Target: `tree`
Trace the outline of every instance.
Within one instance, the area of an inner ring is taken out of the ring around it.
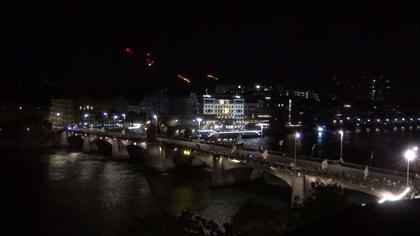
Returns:
[[[238,211],[232,218],[232,225],[230,231],[232,235],[244,235],[242,236],[251,235],[262,235],[266,236],[273,235],[278,235],[287,231],[287,210],[283,211],[279,210],[263,205],[256,203],[253,201],[248,199],[246,202],[241,205]]]

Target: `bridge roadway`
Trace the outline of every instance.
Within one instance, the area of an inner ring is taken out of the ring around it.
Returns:
[[[324,170],[321,169],[321,162],[316,160],[302,159],[299,156],[296,160],[296,170],[299,172],[308,173],[317,176],[321,176],[337,180],[342,183],[357,184],[366,187],[372,187],[384,189],[393,189],[397,191],[401,190],[406,187],[406,173],[377,168],[370,168],[366,180],[364,177],[364,166],[348,163],[340,163],[337,161],[330,161]],[[262,154],[260,151],[245,149],[238,149],[233,153],[230,147],[191,141],[159,137],[158,140],[165,143],[177,145],[210,153],[222,155],[234,161],[249,164],[269,167],[270,168],[281,168],[286,171],[293,171],[294,159],[277,153],[269,152],[266,159],[262,158]],[[415,190],[420,188],[420,180],[411,176],[410,181]],[[253,161],[248,158],[250,156],[259,158]]]

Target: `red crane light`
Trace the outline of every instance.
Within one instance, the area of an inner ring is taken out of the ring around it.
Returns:
[[[125,52],[131,55],[134,55],[134,50],[132,48],[126,47],[124,50]]]

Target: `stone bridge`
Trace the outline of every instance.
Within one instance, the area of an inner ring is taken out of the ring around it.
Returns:
[[[131,137],[125,137],[101,133],[92,133],[84,131],[63,131],[60,135],[59,145],[68,146],[68,138],[75,136],[81,138],[83,142],[82,148],[84,152],[98,151],[98,142],[105,142],[112,147],[111,157],[116,158],[133,155],[129,150],[137,149],[142,155],[144,166],[153,170],[161,172],[176,168],[181,160],[188,166],[209,166],[212,172],[212,185],[219,186],[228,185],[260,178],[263,173],[268,173],[287,183],[291,187],[292,196],[291,201],[293,205],[299,205],[307,197],[311,195],[312,191],[311,183],[318,182],[325,184],[337,184],[343,188],[363,192],[379,198],[400,193],[406,188],[404,175],[400,173],[393,174],[388,171],[370,171],[368,178],[364,178],[363,167],[349,164],[330,164],[323,171],[319,161],[297,159],[295,167],[291,158],[270,153],[266,158],[248,158],[249,156],[260,157],[261,153],[257,151],[243,150],[236,150],[232,152],[231,148],[212,144],[194,142],[190,140],[177,140],[160,137],[157,142],[147,142]],[[417,178],[410,184],[417,189],[420,185]]]

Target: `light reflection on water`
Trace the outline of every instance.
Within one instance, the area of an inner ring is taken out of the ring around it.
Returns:
[[[241,185],[223,188],[210,188],[211,174],[201,169],[180,171],[163,174],[146,174],[139,165],[128,160],[112,160],[108,157],[100,155],[61,151],[54,153],[34,153],[27,151],[17,155],[9,154],[8,166],[9,175],[18,176],[13,184],[14,188],[9,191],[13,200],[18,201],[21,207],[9,210],[17,215],[16,221],[21,221],[22,228],[31,232],[40,231],[42,235],[102,235],[123,235],[136,218],[141,218],[152,215],[169,214],[178,215],[184,209],[190,210],[207,218],[215,220],[220,223],[229,222],[230,218],[247,198],[255,199],[259,202],[278,208],[284,207],[289,204],[290,189],[286,187],[281,188],[268,185],[261,181],[248,183]]]

